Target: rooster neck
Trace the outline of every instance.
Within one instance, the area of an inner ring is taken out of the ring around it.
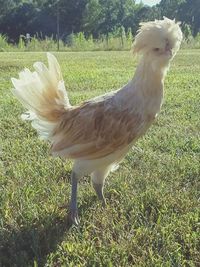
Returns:
[[[149,59],[141,58],[141,59],[137,68],[134,76],[133,81],[136,86],[140,90],[145,94],[143,95],[159,94],[160,91],[162,91],[164,80],[168,66],[163,67],[157,66],[154,65]]]
[[[132,85],[134,89],[137,93],[145,98],[150,101],[151,99],[155,101],[155,98],[161,103],[163,95],[164,80],[168,67],[168,65],[163,67],[157,66],[153,64],[151,60],[143,58],[141,58],[132,81]]]
[[[155,117],[156,115],[160,110],[162,102],[163,96],[163,92],[164,78],[166,73],[167,67],[163,68],[155,68],[155,66],[153,66],[152,62],[147,59],[143,58],[142,58],[137,68],[134,76],[129,86],[130,86],[129,90],[133,90],[132,91],[137,102],[138,103],[140,103],[140,110],[144,115]]]

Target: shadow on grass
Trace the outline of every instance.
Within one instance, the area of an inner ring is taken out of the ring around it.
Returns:
[[[22,227],[18,230],[10,229],[0,234],[0,267],[21,267],[36,266],[38,265],[34,265],[34,260],[40,266],[44,266],[46,262],[48,254],[56,250],[57,247],[65,238],[72,226],[72,225],[67,215],[63,218],[62,218],[55,214],[53,214],[46,217],[42,218],[28,227]],[[82,205],[79,210],[80,218],[83,213],[86,205]]]
[[[34,259],[38,264],[39,266],[43,266],[45,264],[45,260],[48,254],[56,249],[57,244],[62,241],[63,237],[69,230],[71,226],[67,217],[63,219],[61,219],[54,215],[46,217],[40,220],[35,224],[33,224],[26,228],[22,227],[18,231],[11,229],[5,233],[0,237],[4,239],[0,241],[0,267],[7,266],[33,266]]]

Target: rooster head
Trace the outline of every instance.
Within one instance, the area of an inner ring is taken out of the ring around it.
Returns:
[[[181,23],[176,23],[175,20],[168,19],[165,16],[163,20],[158,20],[142,23],[140,23],[140,27],[134,41],[133,46],[133,51],[137,54],[141,54],[145,56],[149,56],[153,61],[157,60],[159,62],[168,62],[174,57],[176,53],[179,49],[182,39],[182,33],[179,24]]]

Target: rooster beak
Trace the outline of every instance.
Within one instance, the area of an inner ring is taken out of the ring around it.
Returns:
[[[167,41],[165,48],[165,54],[171,56],[172,56],[172,49]]]

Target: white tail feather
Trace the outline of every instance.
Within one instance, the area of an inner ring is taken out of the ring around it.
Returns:
[[[50,139],[52,132],[63,113],[70,107],[69,99],[67,93],[65,89],[64,83],[61,72],[60,67],[55,57],[51,54],[47,52],[48,63],[49,67],[48,68],[41,62],[35,62],[34,67],[35,71],[33,72],[26,68],[21,72],[19,74],[19,79],[11,78],[12,82],[14,86],[13,93],[27,110],[29,111],[22,115],[22,120],[32,120],[32,125],[38,132],[41,137],[45,139]]]

